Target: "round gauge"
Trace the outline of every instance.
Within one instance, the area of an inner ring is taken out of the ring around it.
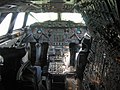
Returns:
[[[41,34],[42,32],[42,30],[40,29],[36,31],[38,32],[36,33]]]
[[[39,39],[42,33],[42,29],[34,28],[32,31],[33,35],[35,39]]]
[[[81,34],[81,32],[80,28],[76,28],[78,29],[76,30],[77,34]]]

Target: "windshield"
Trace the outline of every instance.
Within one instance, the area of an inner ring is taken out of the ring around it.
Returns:
[[[59,13],[50,12],[42,13],[38,13],[30,12],[28,16],[28,17],[26,25],[28,26],[36,22],[41,22],[41,23],[49,20],[52,21],[53,21],[57,20],[59,15],[57,14]],[[81,23],[85,25],[85,23],[80,13],[60,13],[60,16],[61,20],[66,21],[72,21],[76,23]],[[1,30],[0,31],[0,36],[3,35],[5,35],[8,31],[8,29],[10,24],[11,16],[12,18],[12,13],[9,13],[6,17],[2,22],[0,25]],[[14,30],[21,28],[22,28],[24,20],[25,12],[20,12],[18,15],[14,25],[13,31]]]
[[[58,13],[35,13],[31,12],[28,17],[27,24],[28,25],[30,25],[36,22],[40,22],[49,21],[47,20],[53,21],[58,19]],[[61,13],[61,20],[68,21],[72,21],[76,23],[81,23],[85,24],[85,23],[80,13]]]
[[[53,12],[49,13],[35,13],[31,12],[28,17],[27,24],[28,25],[30,25],[36,22],[42,22],[50,20],[52,21],[57,20],[58,17],[56,16],[58,16],[57,13],[51,13]]]
[[[61,13],[61,20],[70,21],[72,21],[76,23],[81,23],[85,24],[84,20],[83,19],[81,14],[79,13]]]
[[[7,34],[10,22],[11,21],[12,13],[9,13],[1,23],[0,26],[0,36]]]

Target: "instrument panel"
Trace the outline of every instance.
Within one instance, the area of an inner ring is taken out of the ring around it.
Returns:
[[[54,46],[58,46],[69,45],[70,41],[71,42],[79,43],[79,41],[83,36],[86,31],[86,26],[83,26],[79,23],[77,23],[77,24],[71,21],[47,21],[43,23],[40,23],[38,22],[31,25],[29,30],[27,31],[31,30],[32,35],[35,40],[38,40],[38,42],[47,42],[50,44],[48,45]]]
[[[70,58],[70,55],[69,46],[65,46],[59,47],[61,46],[57,47],[59,46],[50,46],[48,50],[48,57],[49,65],[48,72],[52,74],[64,74],[68,72],[69,70],[68,65],[69,67],[70,60],[69,62]]]
[[[75,23],[71,21],[46,21],[42,23],[37,22],[31,25],[33,27],[40,26],[38,27],[45,28],[72,28],[81,26],[82,28],[82,24],[80,23]]]

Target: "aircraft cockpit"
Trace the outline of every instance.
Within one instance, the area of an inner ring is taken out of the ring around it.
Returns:
[[[91,44],[91,37],[89,33],[88,29],[80,13],[78,13],[73,10],[74,5],[73,3],[75,2],[67,0],[63,2],[63,0],[58,1],[52,0],[44,0],[46,1],[41,1],[41,3],[36,1],[29,1],[31,2],[23,1],[19,2],[20,6],[15,2],[9,5],[9,3],[1,6],[0,9],[1,13],[0,18],[0,25],[1,29],[5,29],[3,33],[0,29],[0,33],[1,31],[0,38],[0,82],[1,90],[10,90],[8,89],[21,90],[25,89],[28,90],[54,90],[58,89],[60,90],[64,89],[69,90],[69,86],[70,82],[69,81],[71,80],[77,84],[77,79],[75,78],[78,78],[82,80],[81,76],[83,76],[84,75],[80,72],[84,72],[79,69],[81,67],[85,68],[86,64],[87,62],[88,64],[87,58]],[[82,66],[79,64],[83,63]]]
[[[90,40],[91,36],[87,34],[88,32],[87,28],[84,22],[84,21],[77,22],[77,21],[72,20],[74,16],[74,14],[79,16],[80,17],[81,15],[77,13],[74,13],[73,16],[69,17],[68,20],[65,18],[64,14],[66,15],[67,13],[54,13],[52,14],[56,14],[56,19],[47,20],[48,19],[43,18],[43,16],[47,15],[49,19],[50,18],[54,17],[48,13],[36,13],[30,12],[28,15],[28,19],[26,19],[26,13],[22,12],[21,12],[17,14],[16,19],[20,20],[20,17],[23,17],[22,15],[24,15],[23,22],[23,27],[22,25],[17,27],[15,25],[19,22],[14,22],[14,26],[9,26],[9,29],[12,28],[12,32],[2,36],[1,37],[0,43],[1,51],[8,50],[8,53],[11,49],[11,51],[15,49],[17,55],[17,51],[19,55],[19,50],[24,49],[24,54],[20,57],[22,57],[22,62],[17,71],[16,79],[20,81],[24,71],[26,67],[27,68],[31,65],[39,70],[39,73],[41,73],[40,77],[39,77],[43,87],[41,87],[41,83],[39,88],[44,88],[44,89],[49,90],[53,90],[57,87],[54,86],[55,82],[57,86],[57,83],[64,85],[64,87],[68,88],[65,83],[67,82],[68,77],[75,77],[77,73],[76,74],[78,60],[77,59],[78,55],[82,50],[82,43],[83,43],[85,39]],[[1,59],[1,63],[2,63],[7,61],[5,57],[7,57],[2,54],[0,55],[4,57],[2,58]],[[1,64],[1,68],[5,65]],[[30,19],[35,19],[31,22]],[[43,14],[41,17],[38,15]],[[42,18],[46,19],[42,21]],[[69,13],[67,14],[71,14],[73,13]],[[26,21],[26,25],[24,25],[25,23]],[[24,88],[24,84],[22,87]]]
[[[120,1],[118,0],[1,0],[0,3],[0,90],[119,90],[120,88],[120,29]]]

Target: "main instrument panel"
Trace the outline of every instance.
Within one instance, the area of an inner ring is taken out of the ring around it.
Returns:
[[[55,46],[60,46],[67,45],[71,42],[79,43],[79,41],[83,36],[86,31],[86,26],[83,26],[79,23],[77,23],[77,24],[71,21],[47,21],[43,23],[40,23],[38,22],[31,25],[30,28],[32,35],[34,38],[35,39],[40,41],[38,42],[47,42],[50,44],[48,45]]]

